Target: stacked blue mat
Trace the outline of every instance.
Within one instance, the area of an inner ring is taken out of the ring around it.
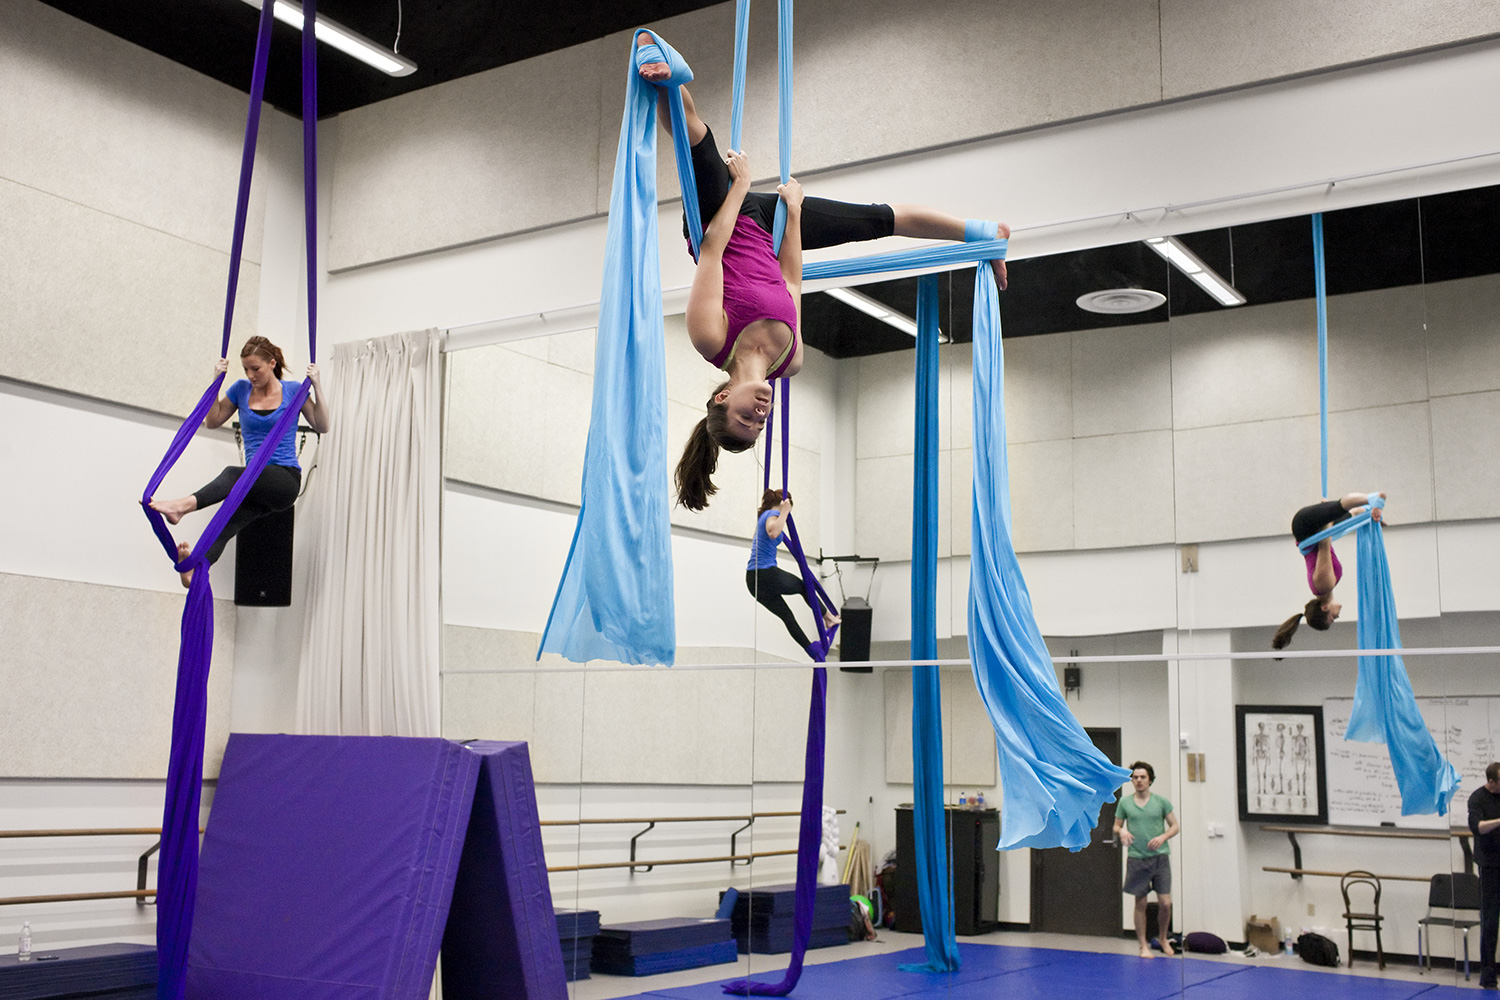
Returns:
[[[145,945],[115,943],[88,947],[61,949],[37,949],[35,956],[56,956],[56,960],[19,962],[14,955],[0,956],[0,1000],[49,1000],[82,996],[104,1000],[150,1000],[155,997],[158,974],[156,948]]]
[[[593,946],[592,966],[593,972],[629,976],[645,976],[737,961],[738,951],[729,920],[716,918],[667,918],[600,927]]]
[[[556,909],[555,913],[559,940],[562,951],[566,982],[589,979],[594,940],[600,930],[600,916],[597,910],[578,910]]]
[[[795,884],[789,883],[739,891],[731,917],[738,949],[740,953],[774,954],[790,952],[793,946],[793,926],[795,911]],[[850,919],[850,890],[848,885],[821,885],[816,887],[812,931],[808,948],[819,948],[847,944]]]

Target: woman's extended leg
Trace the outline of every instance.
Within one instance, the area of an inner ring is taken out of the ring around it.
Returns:
[[[758,602],[769,610],[781,620],[792,638],[804,649],[811,644],[784,598],[785,594],[805,594],[801,580],[787,571],[774,567],[747,573],[747,587]]]
[[[267,464],[208,552],[207,559],[211,565],[218,560],[229,540],[252,521],[267,514],[286,509],[294,503],[300,490],[301,479],[300,470],[285,466]],[[162,513],[170,523],[177,524],[185,513],[215,505],[226,499],[243,472],[243,467],[226,467],[215,479],[188,497],[173,501],[158,502],[153,500],[151,506]],[[184,574],[184,583],[189,582],[191,574]],[[185,556],[179,548],[179,558]]]
[[[679,89],[684,104],[685,120],[690,141],[694,145],[701,141],[708,128],[698,115],[690,94],[684,85]],[[670,76],[670,69],[665,62],[651,62],[639,66],[639,72],[642,78],[651,84],[660,84]],[[658,119],[661,127],[670,132],[671,128],[669,96],[668,90],[663,86],[658,96]],[[636,37],[638,47],[656,44],[651,35],[643,30]]]
[[[924,205],[894,204],[891,207],[894,215],[895,235],[919,238],[961,241],[965,239],[965,221]],[[1007,276],[1005,260],[991,260],[999,289],[1004,290],[1007,284]],[[1009,239],[1010,229],[1005,223],[998,223],[998,238]]]

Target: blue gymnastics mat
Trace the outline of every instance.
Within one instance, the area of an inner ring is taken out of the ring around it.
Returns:
[[[1473,991],[1429,983],[1389,980],[1292,967],[1271,967],[1197,958],[1143,960],[1131,954],[1103,954],[1055,949],[960,943],[961,970],[948,974],[899,972],[898,965],[925,960],[919,947],[888,954],[806,966],[794,996],[824,1000],[976,1000],[1056,1000],[1061,996],[1079,1000],[1164,1000],[1185,995],[1186,1000],[1258,1000],[1279,996],[1307,1000],[1461,1000]],[[625,1000],[722,1000],[724,981],[646,992]],[[753,978],[776,982],[781,971],[757,970]]]

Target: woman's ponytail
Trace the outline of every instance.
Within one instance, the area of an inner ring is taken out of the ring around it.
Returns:
[[[708,421],[706,417],[694,426],[676,470],[675,481],[678,502],[688,510],[701,511],[709,504],[707,499],[718,490],[711,479],[717,465],[719,447],[710,435],[708,428]]]
[[[1288,646],[1293,636],[1299,627],[1303,614],[1299,613],[1286,620],[1278,629],[1273,637],[1272,648],[1279,650]]]
[[[675,473],[675,482],[678,502],[688,510],[701,511],[708,505],[708,498],[718,491],[711,478],[716,470],[720,448],[736,453],[750,449],[756,442],[738,438],[728,432],[728,413],[726,404],[716,401],[717,395],[731,385],[727,380],[715,388],[706,403],[707,413],[693,428]]]
[[[1325,631],[1331,627],[1333,618],[1323,605],[1324,597],[1315,597],[1308,601],[1303,611],[1285,621],[1278,629],[1273,639],[1272,647],[1279,650],[1287,647],[1298,628],[1301,620],[1305,618],[1308,625],[1316,630]]]

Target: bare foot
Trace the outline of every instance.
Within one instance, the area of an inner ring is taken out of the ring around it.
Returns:
[[[1140,958],[1154,959],[1155,955],[1152,951],[1149,946],[1141,947],[1140,954]]]
[[[1008,277],[1006,263],[1002,258],[990,262],[996,278],[998,289],[1002,291],[1006,290],[1008,283]],[[1005,222],[998,222],[996,238],[1009,240],[1011,233],[1010,227]]]
[[[1168,938],[1162,937],[1160,941],[1163,952],[1166,956],[1171,956],[1175,955],[1175,951],[1171,942]]]
[[[187,559],[191,554],[191,546],[185,542],[180,542],[177,548],[178,562]],[[190,588],[193,575],[193,570],[180,572],[180,578],[184,588]]]
[[[639,65],[638,70],[641,77],[648,82],[655,84],[666,80],[670,75],[670,68],[666,62],[655,62]],[[650,33],[640,32],[636,39],[638,47],[656,44]]]
[[[168,501],[160,501],[154,498],[150,501],[149,506],[153,509],[163,514],[168,523],[176,525],[184,515],[197,509],[196,497],[191,495],[180,499]]]
[[[823,625],[830,628],[841,623],[842,619],[831,611],[825,610],[823,614]]]

